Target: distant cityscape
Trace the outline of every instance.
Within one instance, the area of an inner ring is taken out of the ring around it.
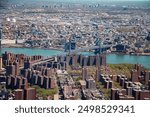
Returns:
[[[17,2],[0,5],[0,65],[0,99],[3,100],[150,100],[150,68],[149,63],[145,68],[140,61],[135,64],[124,63],[118,64],[108,64],[106,61],[107,55],[111,54],[124,55],[133,55],[138,57],[145,56],[143,60],[148,60],[150,55],[150,7],[141,5],[129,4],[110,4],[106,5],[105,2],[82,3],[83,4],[75,3],[45,2],[48,4],[37,2],[32,1],[30,4]],[[23,53],[3,52],[1,51],[5,48],[9,48],[10,51],[13,48],[27,48],[51,50],[58,50],[60,53],[56,55],[55,51],[49,56],[42,56],[42,53],[34,54],[34,53],[30,56]],[[92,55],[88,54],[84,55],[84,52],[94,53]]]

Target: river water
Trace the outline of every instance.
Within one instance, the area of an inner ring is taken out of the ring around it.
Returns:
[[[144,67],[149,68],[150,68],[150,56],[144,56],[128,55],[124,55],[112,54],[108,54],[106,58],[107,63],[112,64],[128,63],[134,64],[138,63],[143,65]],[[4,53],[6,51],[11,52],[17,54],[21,54],[30,55],[28,56],[33,55],[41,55],[45,57],[56,55],[62,54],[64,52],[57,50],[51,50],[39,49],[23,48],[1,48],[0,53]],[[87,52],[83,52],[80,54],[86,55],[84,56],[92,55],[95,53]]]

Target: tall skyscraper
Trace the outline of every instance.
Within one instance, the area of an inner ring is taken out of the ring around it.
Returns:
[[[138,74],[137,69],[136,71],[135,69],[131,71],[131,81],[134,82],[138,82]]]
[[[85,67],[83,68],[82,69],[82,80],[84,80],[88,79],[88,69],[89,68]]]
[[[6,68],[6,74],[9,75],[13,75],[14,77],[15,73],[15,66],[13,65],[7,65]]]
[[[138,74],[138,76],[140,76],[142,71],[144,70],[143,66],[139,64],[135,64],[134,68],[137,70]]]
[[[100,61],[101,63],[100,57],[97,53],[96,58],[96,66],[100,66]]]
[[[51,80],[46,76],[44,76],[43,83],[43,87],[46,89],[50,88],[49,84],[49,80]]]
[[[94,58],[96,57],[92,56],[89,56],[88,65],[90,66],[94,65]]]
[[[97,67],[96,72],[96,81],[100,81],[100,75],[102,74],[102,70],[101,67]]]
[[[29,69],[27,68],[31,69],[32,67],[32,63],[29,59],[25,62],[24,63],[24,69]]]
[[[97,89],[96,88],[96,83],[94,79],[91,78],[87,80],[87,88],[93,90]]]
[[[19,75],[19,64],[16,60],[13,64],[15,68],[15,75]]]
[[[49,77],[50,88],[53,89],[56,87],[56,81],[54,77],[50,78]]]
[[[72,56],[72,63],[73,65],[77,65],[77,60],[78,56],[76,54]]]
[[[145,85],[146,84],[148,84],[148,82],[150,79],[150,71],[145,71],[144,76]]]
[[[107,55],[103,54],[101,56],[101,65],[106,66],[106,56]]]

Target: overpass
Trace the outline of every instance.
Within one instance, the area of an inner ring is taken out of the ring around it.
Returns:
[[[91,46],[87,47],[88,46],[81,48],[80,48],[73,50],[70,51],[76,53],[78,52],[81,52],[91,50],[99,49],[100,47],[98,46]],[[101,48],[109,48],[113,45],[103,45]]]
[[[79,48],[74,50],[70,50],[70,52],[62,52],[61,54],[55,55],[48,57],[43,58],[39,60],[33,61],[32,64],[33,66],[36,65],[44,63],[55,60],[55,57],[58,56],[66,56],[68,54],[72,54],[85,51],[90,50],[99,49],[99,46],[89,46],[91,47],[87,47]],[[112,46],[110,45],[103,45],[102,48],[109,48]],[[21,68],[23,68],[22,66]]]
[[[55,60],[55,59],[54,55],[53,57],[44,58],[39,60],[33,61],[32,62],[32,66],[44,63]],[[19,69],[23,69],[24,67],[25,66],[20,66]]]
[[[50,57],[48,58],[44,58],[37,61],[33,61],[32,64],[33,66],[36,65],[40,64],[51,61],[55,60],[55,57]]]

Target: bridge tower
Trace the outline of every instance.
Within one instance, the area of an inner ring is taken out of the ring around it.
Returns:
[[[76,48],[76,44],[75,40],[72,39],[72,37],[71,35],[68,41],[67,40],[64,47],[64,51],[67,52],[69,52],[69,56],[71,54],[71,50],[75,50]]]
[[[101,54],[103,50],[102,49],[102,42],[100,38],[97,38],[95,42],[95,45],[100,47],[97,49],[96,48],[94,53],[97,54]]]

